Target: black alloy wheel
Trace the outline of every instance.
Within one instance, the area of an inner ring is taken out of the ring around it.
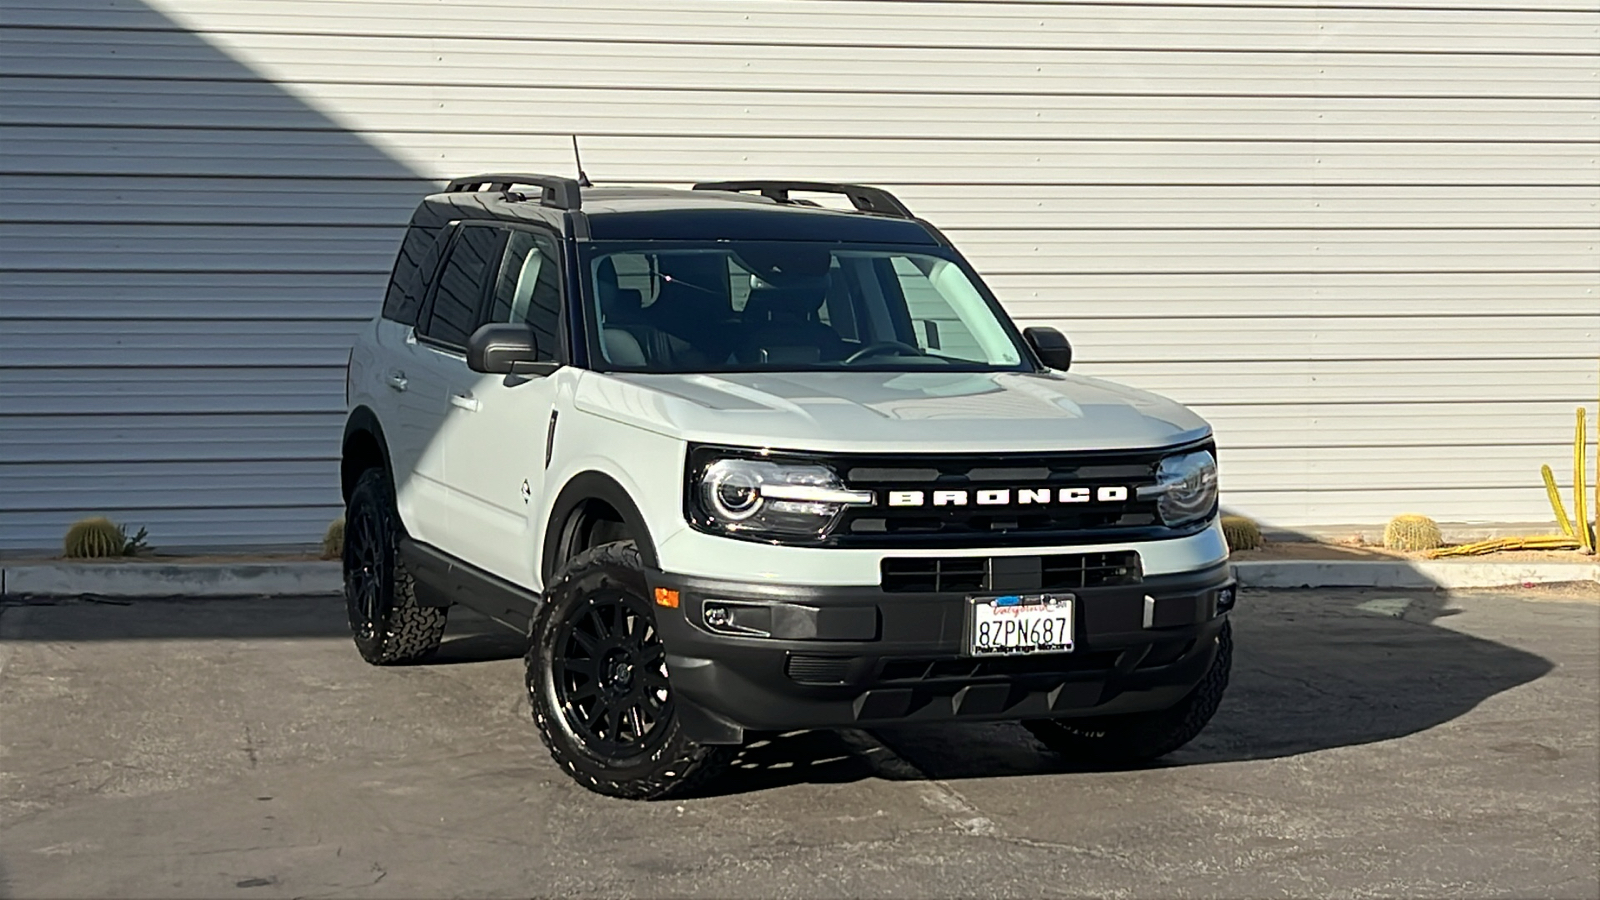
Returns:
[[[661,740],[673,707],[665,663],[665,650],[651,616],[642,599],[618,590],[606,590],[588,598],[586,604],[561,624],[556,640],[557,655],[551,661],[556,696],[563,718],[576,737],[598,756],[617,759],[645,753]]]
[[[370,642],[375,638],[383,616],[385,601],[382,581],[386,550],[380,542],[378,513],[370,504],[351,509],[352,516],[347,516],[344,551],[345,586],[348,620],[355,639],[359,642]]]

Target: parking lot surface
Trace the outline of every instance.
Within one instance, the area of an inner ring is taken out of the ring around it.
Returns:
[[[556,770],[528,721],[517,639],[460,615],[433,663],[399,670],[366,667],[350,645],[335,597],[0,606],[0,895],[21,897],[824,896],[1600,896],[1600,607],[1577,588],[1550,594],[1332,591],[1245,592],[1236,615],[1234,684],[1209,730],[1160,766],[1130,771],[1088,771],[1046,751],[1017,725],[979,725],[777,735],[748,747],[734,771],[701,797],[645,805],[587,793]]]

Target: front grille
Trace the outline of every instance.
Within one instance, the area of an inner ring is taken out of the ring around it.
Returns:
[[[1135,550],[1107,553],[1057,554],[1034,557],[915,557],[887,558],[881,561],[881,586],[884,591],[898,593],[978,592],[983,591],[1056,591],[1138,584],[1142,582],[1140,558]]]
[[[840,456],[822,460],[836,467],[849,489],[872,491],[875,505],[847,508],[828,542],[841,546],[902,547],[922,545],[983,546],[1003,537],[1011,543],[1064,544],[1121,539],[1158,539],[1191,533],[1205,526],[1205,518],[1184,528],[1169,528],[1160,521],[1154,497],[1138,498],[1138,487],[1155,484],[1158,461],[1174,452],[1212,447],[1209,442],[1176,448],[1090,453],[1017,454],[1002,456],[963,454],[880,456]],[[1078,502],[1023,500],[1021,492],[1058,499],[1063,490],[1097,491],[1104,487],[1126,488],[1127,500]],[[921,492],[927,500],[916,505],[890,505],[891,493]],[[933,505],[934,492],[964,492],[967,502]],[[978,502],[979,493],[1001,494],[1004,502]]]

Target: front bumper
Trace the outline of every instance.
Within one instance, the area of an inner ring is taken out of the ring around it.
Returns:
[[[889,593],[877,586],[807,587],[734,582],[653,572],[649,586],[678,592],[678,608],[656,607],[679,716],[690,738],[701,743],[738,743],[745,732],[956,720],[1005,720],[1128,713],[1167,708],[1177,703],[1202,679],[1215,657],[1218,637],[1236,593],[1229,566],[1224,562],[1194,572],[1147,577],[1139,584],[1075,589],[1075,650],[1060,654],[975,658],[962,656],[967,614],[967,593]],[[768,636],[716,633],[706,623],[707,602],[749,612]]]

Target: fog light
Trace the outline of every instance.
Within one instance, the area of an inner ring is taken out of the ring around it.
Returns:
[[[708,630],[721,634],[761,637],[771,637],[772,612],[770,607],[759,604],[708,600],[703,604],[702,621]]]
[[[1235,604],[1236,598],[1236,586],[1230,586],[1219,589],[1216,594],[1216,610],[1219,615],[1230,611]]]

